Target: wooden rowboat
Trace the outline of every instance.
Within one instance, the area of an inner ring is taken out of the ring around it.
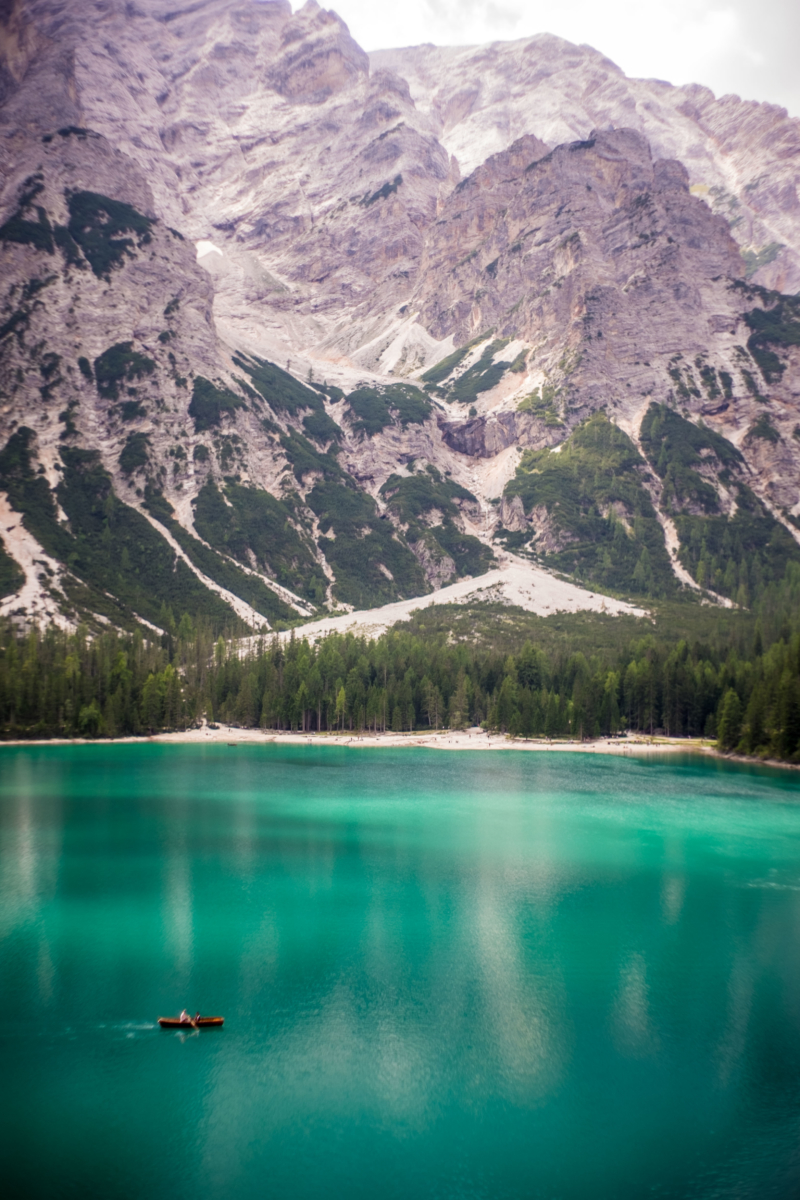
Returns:
[[[217,1027],[222,1026],[225,1018],[216,1016],[212,1017],[204,1017],[200,1016],[196,1021],[190,1022],[182,1021],[178,1018],[170,1017],[158,1017],[158,1024],[163,1028],[170,1028]]]

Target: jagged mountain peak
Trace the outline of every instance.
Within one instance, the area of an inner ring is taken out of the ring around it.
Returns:
[[[390,66],[408,79],[416,105],[428,116],[439,139],[459,161],[463,174],[526,132],[533,133],[551,145],[587,138],[592,129],[619,126],[638,129],[648,139],[656,157],[682,160],[699,195],[727,219],[747,258],[747,271],[762,284],[791,292],[800,287],[800,245],[797,240],[797,158],[800,151],[800,122],[775,105],[743,101],[731,94],[717,99],[710,89],[696,84],[678,88],[662,81],[630,79],[608,59],[589,46],[577,46],[546,33],[534,37],[478,47],[421,47],[375,52],[370,56],[372,66]]]

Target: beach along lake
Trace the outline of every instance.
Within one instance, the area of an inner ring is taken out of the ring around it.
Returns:
[[[0,747],[0,1178],[11,1197],[441,1198],[788,1197],[800,1194],[800,775],[787,771],[680,755],[634,759],[592,755],[264,746],[111,745]],[[225,1017],[223,1028],[161,1030],[156,1020],[184,1009]]]

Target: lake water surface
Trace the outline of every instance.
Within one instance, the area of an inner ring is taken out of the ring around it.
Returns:
[[[0,749],[0,1178],[8,1197],[187,1198],[505,1198],[797,1197],[800,1193],[800,783],[797,774],[691,758],[635,760],[586,755],[255,746],[141,745]],[[225,1028],[187,1036],[160,1030],[154,1021],[185,1006],[226,1017]]]

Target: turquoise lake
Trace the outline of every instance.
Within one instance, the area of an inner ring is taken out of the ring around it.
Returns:
[[[800,778],[793,773],[684,756],[644,760],[552,753],[146,745],[0,748],[0,1181],[8,1197],[197,1198],[506,1198],[795,1197],[800,1195]],[[225,1028],[187,1034],[159,1030],[155,1019],[185,1007],[225,1016]]]

